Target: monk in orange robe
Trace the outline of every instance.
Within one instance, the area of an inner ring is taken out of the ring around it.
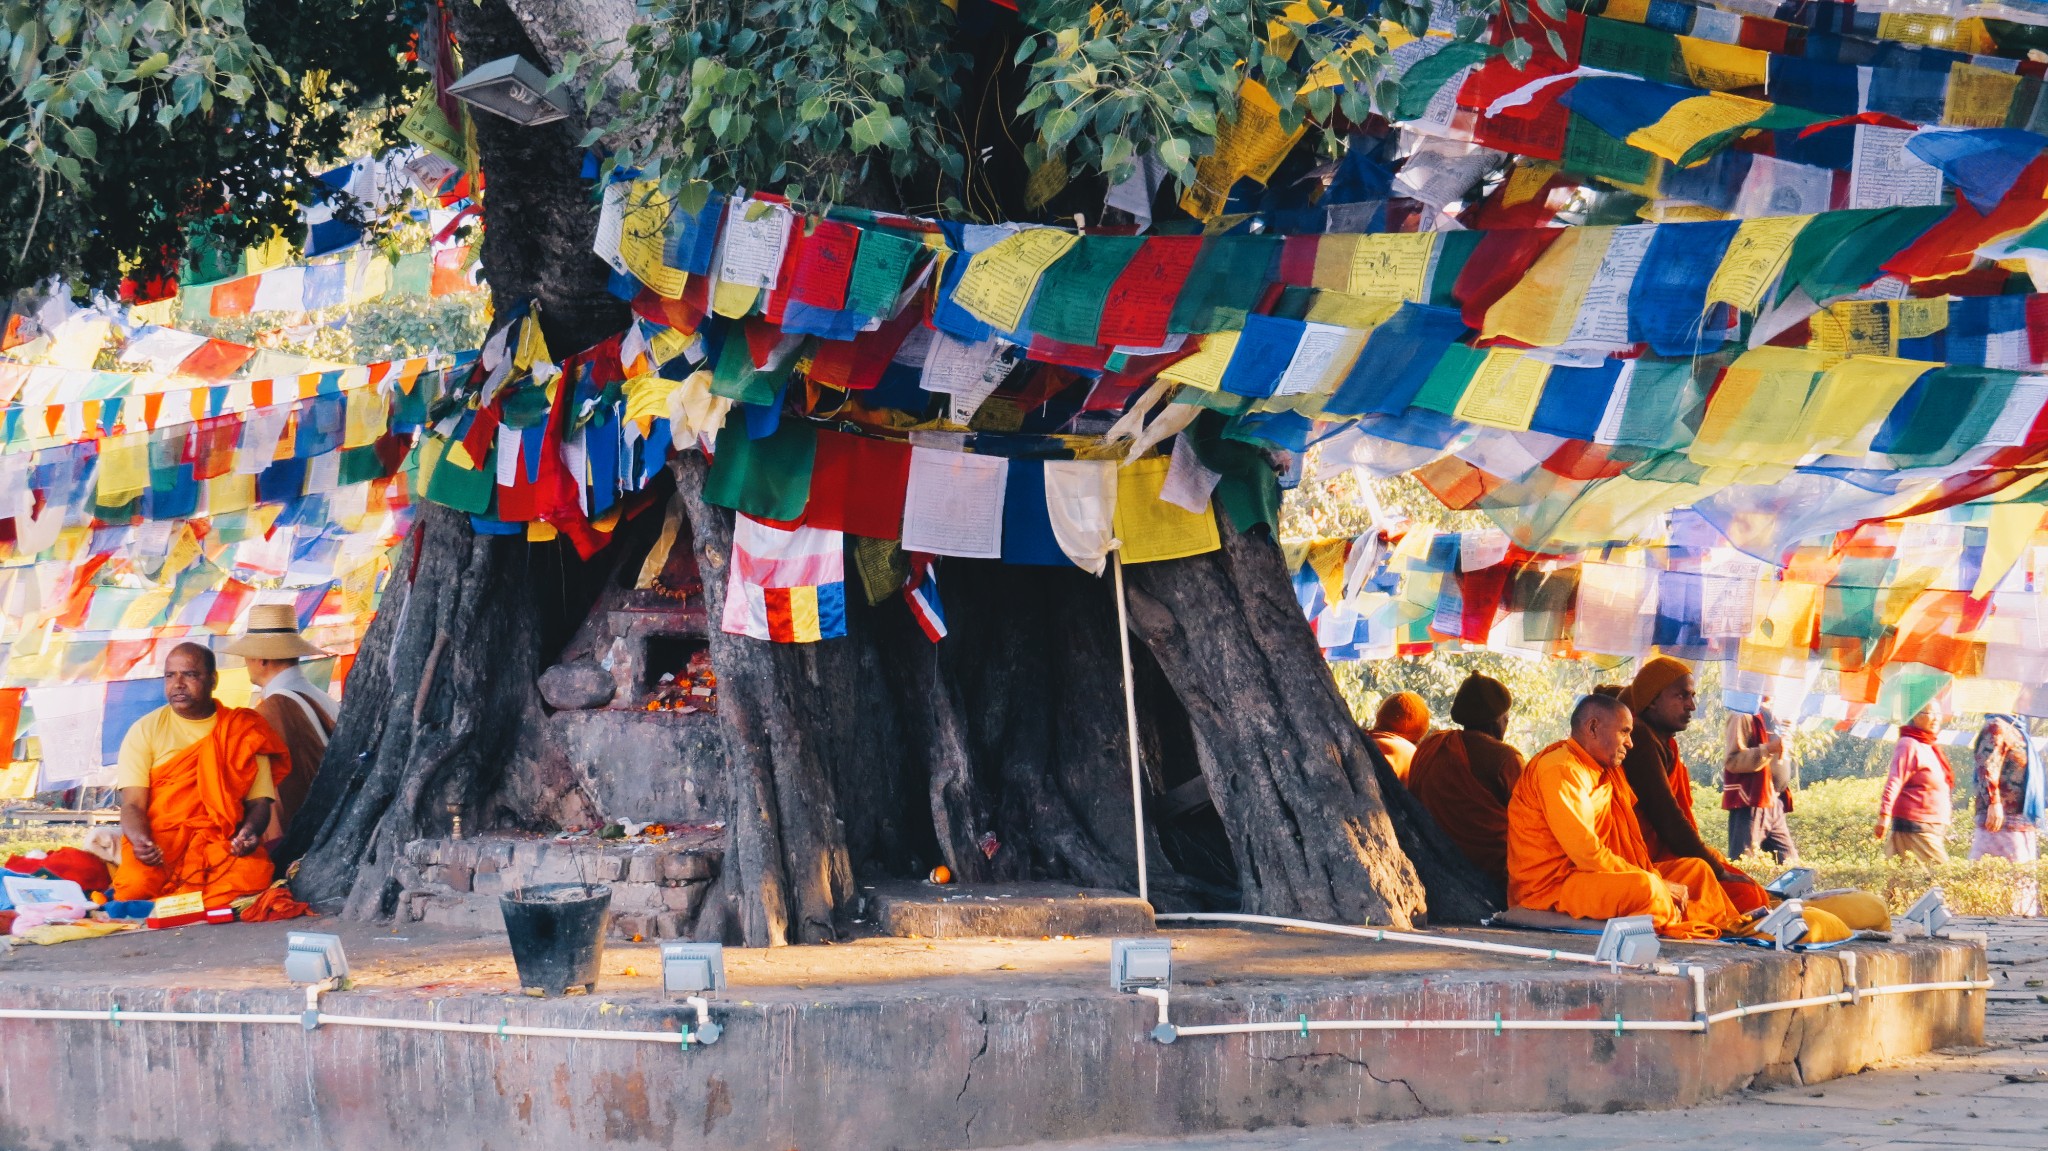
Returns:
[[[1507,803],[1525,766],[1521,753],[1504,741],[1513,699],[1507,688],[1497,680],[1473,672],[1459,687],[1449,715],[1463,729],[1434,732],[1418,745],[1406,785],[1468,860],[1497,884],[1505,884],[1507,876]]]
[[[1637,731],[1623,767],[1637,799],[1635,808],[1642,836],[1654,860],[1693,858],[1707,864],[1737,907],[1747,912],[1769,906],[1769,896],[1763,887],[1705,842],[1698,829],[1691,776],[1679,753],[1675,736],[1688,727],[1697,708],[1697,696],[1690,667],[1677,659],[1661,655],[1646,661],[1621,697],[1633,713]]]
[[[1582,698],[1571,716],[1571,737],[1539,751],[1521,774],[1508,804],[1508,897],[1510,905],[1594,920],[1648,914],[1662,936],[1698,940],[1745,932],[1744,914],[1730,902],[1705,862],[1687,858],[1653,862],[1633,816],[1635,798],[1620,764],[1630,745],[1633,722],[1630,710],[1610,696],[1590,695]]]
[[[202,892],[207,909],[223,908],[241,897],[260,894],[272,885],[275,868],[260,845],[276,796],[275,781],[290,769],[285,745],[255,711],[222,706],[212,698],[218,679],[212,652],[200,644],[184,643],[166,657],[164,682],[167,706],[141,718],[124,738],[117,770],[124,841],[113,881],[116,900],[148,900],[193,891]]]
[[[1373,725],[1366,734],[1382,753],[1397,776],[1405,783],[1409,775],[1416,746],[1429,732],[1431,715],[1427,704],[1417,693],[1400,692],[1388,697],[1380,706]]]

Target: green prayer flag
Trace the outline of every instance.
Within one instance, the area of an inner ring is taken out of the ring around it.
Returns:
[[[488,514],[494,496],[495,476],[492,460],[496,453],[495,445],[477,469],[465,468],[445,458],[445,443],[434,456],[424,494],[428,500],[475,515]]]
[[[846,304],[847,310],[869,316],[893,315],[895,303],[914,259],[923,246],[917,242],[880,228],[864,227],[848,282]]]
[[[1085,346],[1095,345],[1108,294],[1115,281],[1145,242],[1143,237],[1083,236],[1041,276],[1026,326],[1038,334],[1063,343]]]
[[[742,413],[733,412],[716,437],[714,461],[704,486],[704,500],[712,505],[731,508],[758,519],[789,521],[801,518],[807,505],[816,446],[816,427],[801,420],[783,419],[774,433],[759,439],[749,439]]]
[[[1441,49],[1411,66],[1400,78],[1400,95],[1397,109],[1392,119],[1406,121],[1420,118],[1438,92],[1468,66],[1480,64],[1499,50],[1491,46],[1462,40],[1454,40]]]
[[[1489,352],[1485,349],[1474,348],[1458,343],[1452,343],[1426,379],[1412,402],[1412,406],[1451,415]]]
[[[374,480],[383,477],[383,464],[372,444],[350,449],[343,449],[339,462],[337,484],[343,486]]]
[[[1429,304],[1440,307],[1458,307],[1453,290],[1458,278],[1473,252],[1488,233],[1482,230],[1462,230],[1437,233],[1436,256],[1432,274]]]
[[[1677,39],[1672,33],[1641,24],[1595,16],[1586,18],[1579,60],[1581,66],[1631,74],[1659,83],[1670,82],[1677,53]]]
[[[1168,321],[1169,333],[1200,334],[1243,328],[1246,314],[1257,305],[1273,275],[1284,241],[1280,236],[1254,235],[1215,236],[1205,240]]]
[[[787,366],[779,370],[761,371],[755,369],[749,345],[743,333],[741,324],[735,323],[728,326],[719,359],[714,369],[711,390],[713,394],[741,403],[759,406],[775,402],[787,373]]]
[[[2019,376],[2015,371],[1958,365],[1949,365],[1932,370],[1915,382],[1911,390],[1920,394],[1900,431],[1891,437],[1884,450],[1896,468],[1940,466],[1951,463],[1980,443],[2002,410]]]
[[[1640,185],[1648,183],[1657,159],[1646,151],[1632,146],[1610,135],[1590,120],[1573,112],[1569,116],[1562,160],[1564,170],[1574,175],[1603,178],[1623,184]]]
[[[430,294],[433,268],[431,253],[423,251],[405,254],[399,257],[395,264],[391,290],[392,294],[403,296],[424,296]]]
[[[1785,300],[1795,288],[1803,288],[1810,299],[1819,304],[1857,291],[1879,277],[1884,263],[1950,211],[1945,205],[1840,210],[1816,215],[1794,240],[1778,287],[1777,300]]]
[[[1657,449],[1678,447],[1690,440],[1692,430],[1687,421],[1704,403],[1705,389],[1698,384],[1694,364],[1688,360],[1657,360],[1646,357],[1637,361],[1615,440],[1618,445]],[[1712,366],[1718,372],[1719,362]]]

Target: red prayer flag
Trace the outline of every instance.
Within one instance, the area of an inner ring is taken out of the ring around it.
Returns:
[[[831,311],[839,311],[845,309],[848,283],[860,239],[860,229],[843,221],[821,220],[803,240],[791,288],[791,298],[805,305]]]
[[[207,343],[181,361],[176,370],[176,374],[192,376],[210,380],[223,379],[233,375],[255,355],[256,348],[209,338]]]
[[[21,688],[0,689],[0,756],[11,757],[21,709],[25,695],[25,689]]]
[[[1193,268],[1202,243],[1201,237],[1150,237],[1115,280],[1106,298],[1097,338],[1100,345],[1155,349],[1166,342],[1168,321],[1184,283]]]
[[[1317,253],[1321,236],[1317,234],[1287,236],[1284,241],[1280,264],[1279,279],[1286,284],[1299,287],[1312,287]]]
[[[212,316],[219,317],[248,315],[251,311],[261,276],[245,276],[216,285],[212,288],[208,311]]]
[[[471,245],[459,245],[434,251],[430,284],[430,294],[435,297],[469,290],[472,286],[467,273],[470,260]]]
[[[1461,314],[1468,327],[1481,330],[1488,309],[1522,280],[1535,261],[1562,233],[1562,229],[1550,228],[1491,230],[1485,234],[1462,269],[1453,287],[1453,296],[1461,307]]]
[[[810,493],[804,520],[808,527],[841,531],[850,535],[884,539],[899,539],[912,451],[907,443],[821,429],[817,434]]]

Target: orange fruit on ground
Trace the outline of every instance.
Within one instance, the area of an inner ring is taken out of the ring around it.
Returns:
[[[949,868],[943,864],[936,867],[930,872],[929,881],[935,884],[943,885],[952,883],[952,874]]]

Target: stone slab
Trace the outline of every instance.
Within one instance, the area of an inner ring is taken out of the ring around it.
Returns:
[[[1154,1041],[1155,1004],[1108,988],[1109,940],[872,940],[727,953],[728,988],[713,1004],[724,1037],[705,1048],[328,1026],[0,1020],[5,1065],[0,1147],[28,1151],[120,1146],[195,1151],[238,1145],[234,1132],[261,1132],[262,1145],[318,1151],[411,1151],[428,1131],[438,1151],[501,1151],[535,1146],[833,1151],[1004,1146],[1056,1138],[1215,1137],[1216,1133],[1498,1111],[1602,1112],[1687,1107],[1740,1088],[1822,1082],[1884,1059],[1981,1040],[1985,996],[1961,990],[1879,997],[1722,1022],[1706,1035],[1682,1032],[1279,1031]],[[1182,1025],[1264,1020],[1457,1018],[1690,1019],[1693,986],[1683,978],[1322,936],[1203,928],[1174,930],[1173,1019]],[[607,1030],[680,1028],[684,1009],[660,995],[654,947],[608,946],[597,995],[548,1001],[520,997],[502,941],[322,920],[342,933],[360,987],[326,998],[332,1014]],[[298,1013],[304,998],[278,971],[284,933],[303,924],[248,924],[21,949],[0,962],[0,1007]],[[1668,957],[1706,969],[1710,1009],[1829,993],[1841,986],[1841,951],[1801,956],[1722,945],[1670,947]],[[1974,945],[1926,941],[1853,945],[1864,986],[1981,978],[1985,952]],[[1533,941],[1530,935],[1472,932],[1468,936]]]
[[[1035,939],[1047,937],[1147,934],[1155,928],[1151,905],[1125,892],[1032,882],[1008,884],[942,885],[919,882],[896,882],[862,886],[869,910],[881,933],[897,937],[942,939],[1001,937]]]

